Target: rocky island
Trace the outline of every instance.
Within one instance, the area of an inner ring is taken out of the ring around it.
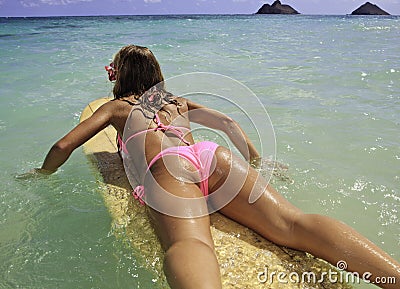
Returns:
[[[300,14],[300,13],[290,6],[285,4],[280,4],[282,3],[278,0],[276,0],[272,5],[268,4],[264,4],[256,13],[257,14]]]
[[[390,14],[380,8],[376,5],[369,2],[366,2],[366,3],[362,5],[357,9],[352,12],[351,15],[390,15]]]

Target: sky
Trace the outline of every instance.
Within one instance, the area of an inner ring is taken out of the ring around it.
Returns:
[[[251,14],[256,12],[263,4],[267,3],[272,4],[273,0],[264,1],[260,0],[0,0],[0,16],[66,16],[101,15],[151,15],[174,14]],[[303,14],[343,15],[348,14],[366,2],[367,0],[281,0],[282,4],[289,4],[298,11]],[[393,15],[400,15],[400,0],[368,0],[371,2]]]

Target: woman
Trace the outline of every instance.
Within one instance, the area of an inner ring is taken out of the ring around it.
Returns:
[[[288,202],[248,164],[259,158],[257,150],[235,121],[223,114],[183,98],[171,95],[163,88],[163,77],[158,63],[151,51],[144,47],[131,45],[122,48],[116,55],[112,64],[106,68],[111,81],[115,81],[113,92],[114,100],[103,105],[88,119],[78,125],[52,147],[46,157],[41,169],[35,169],[36,173],[51,174],[67,160],[71,152],[110,124],[118,131],[120,147],[128,174],[132,173],[140,184],[134,190],[136,198],[149,205],[149,213],[158,236],[165,251],[164,270],[171,288],[221,288],[220,274],[209,226],[208,205],[220,208],[219,212],[253,230],[277,244],[308,252],[333,264],[341,260],[347,261],[349,270],[359,272],[361,277],[364,272],[372,272],[372,278],[393,276],[400,282],[400,264],[376,246],[345,224],[324,216],[306,214]],[[211,142],[195,143],[190,133],[189,120],[225,132],[247,161],[233,155],[230,150]],[[252,191],[262,196],[253,203],[249,203],[249,197]],[[395,288],[397,284],[378,284],[384,288]]]

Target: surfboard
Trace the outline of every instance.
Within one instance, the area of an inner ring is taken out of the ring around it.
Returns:
[[[247,228],[242,226],[218,213],[212,213],[210,227],[214,241],[217,258],[220,266],[223,288],[255,289],[260,288],[333,288],[353,288],[348,284],[344,283],[338,270],[327,263],[308,254],[273,244]],[[122,161],[117,151],[115,129],[109,126],[83,145],[83,151],[93,163],[95,170],[99,172],[100,191],[112,218],[112,232],[119,238],[124,238],[132,249],[139,257],[137,261],[144,267],[154,273],[154,288],[169,288],[162,269],[163,252],[151,225],[144,206],[140,205],[131,195],[132,189],[125,173]],[[82,112],[80,121],[87,119],[102,105],[109,101],[109,98],[101,98],[91,102]],[[328,278],[330,272],[336,272],[331,274],[331,278]]]

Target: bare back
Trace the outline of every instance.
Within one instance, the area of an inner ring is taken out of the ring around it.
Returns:
[[[148,167],[148,163],[158,154],[163,150],[167,148],[183,145],[193,144],[194,140],[190,132],[190,122],[188,116],[188,106],[185,99],[174,97],[172,103],[161,103],[154,107],[147,103],[143,106],[143,101],[130,97],[111,101],[108,105],[112,106],[112,112],[111,123],[116,129],[128,151],[131,165],[135,171],[134,173],[137,180],[143,180],[144,175]],[[182,137],[178,137],[175,130],[180,130],[183,132]],[[164,126],[160,128],[155,118]]]

